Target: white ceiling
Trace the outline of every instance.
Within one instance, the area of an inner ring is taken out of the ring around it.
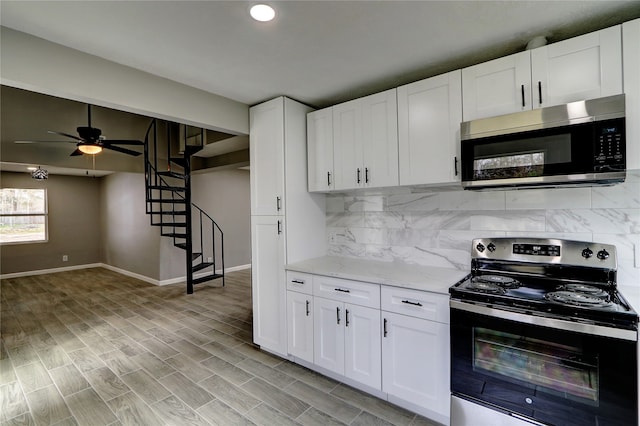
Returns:
[[[317,107],[322,107],[521,50],[534,36],[545,35],[552,42],[626,21],[640,16],[640,1],[272,1],[268,1],[276,10],[276,19],[269,23],[254,22],[248,15],[249,6],[257,2],[237,1],[19,1],[1,0],[0,5],[0,21],[2,25],[251,105],[283,94]]]

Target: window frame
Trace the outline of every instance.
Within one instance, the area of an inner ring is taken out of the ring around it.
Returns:
[[[0,190],[6,190],[10,189],[19,190],[38,190],[44,191],[44,213],[0,213],[0,218],[9,217],[43,217],[44,229],[44,239],[17,241],[0,241],[0,246],[28,244],[36,244],[47,243],[49,240],[48,213],[49,215],[48,204],[48,193],[47,188],[24,188],[4,187]]]

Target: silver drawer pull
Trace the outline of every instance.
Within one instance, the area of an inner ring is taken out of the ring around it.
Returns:
[[[302,280],[299,280],[295,279],[291,281],[293,283],[298,284],[302,284],[306,283]]]
[[[407,300],[403,300],[402,303],[412,305],[421,307],[423,306],[422,304],[418,302],[414,302]]]
[[[335,288],[334,290],[339,292],[350,293],[350,290],[346,289],[339,288]]]

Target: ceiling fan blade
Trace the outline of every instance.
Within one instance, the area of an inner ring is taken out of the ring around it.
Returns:
[[[142,153],[120,147],[107,145],[106,144],[101,146],[103,147],[103,148],[112,150],[126,154],[134,156],[138,156]]]
[[[71,153],[70,156],[76,156],[83,155],[83,153],[78,149],[77,149]]]
[[[145,144],[141,141],[137,140],[115,140],[103,139],[101,142],[106,145],[112,145],[116,144],[125,145],[136,145],[141,146]]]
[[[42,141],[22,140],[17,140],[13,142],[17,144],[25,144],[44,143],[72,143],[76,144],[78,142],[72,141]]]
[[[48,131],[48,133],[53,134],[55,134],[67,137],[74,139],[78,141],[83,141],[85,140],[77,136],[68,134],[66,133],[54,131]]]

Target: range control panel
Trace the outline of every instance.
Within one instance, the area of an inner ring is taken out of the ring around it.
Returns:
[[[561,247],[558,245],[534,244],[529,244],[517,243],[513,245],[513,254],[522,254],[542,256],[560,256],[561,252]]]
[[[598,243],[556,239],[518,238],[499,238],[488,238],[474,239],[472,243],[471,257],[481,259],[528,262],[543,264],[549,263],[613,269],[617,269],[616,249],[614,245]]]

